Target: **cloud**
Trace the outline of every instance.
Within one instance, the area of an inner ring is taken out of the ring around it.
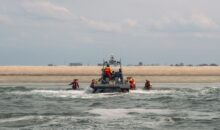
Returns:
[[[111,32],[109,31],[118,32],[122,32],[123,29],[122,28],[120,24],[107,22],[100,21],[88,19],[88,18],[81,16],[79,17],[82,22],[85,23],[91,27],[98,30],[102,31],[106,31]]]
[[[195,38],[204,39],[220,39],[220,33],[218,32],[197,32],[193,33],[193,35]]]
[[[103,21],[99,21],[86,18],[87,17],[80,16],[79,18],[81,22],[85,23],[86,24],[90,27],[97,30],[101,31],[112,32],[118,32],[120,33],[125,31],[130,28],[134,28],[137,24],[137,22],[133,20],[127,19],[129,20],[125,20],[125,22],[120,23],[116,23]]]
[[[219,27],[219,25],[212,19],[207,16],[206,16],[203,14],[193,14],[192,17],[192,23],[193,23],[198,26],[202,28],[209,29],[214,29]]]
[[[33,0],[34,1],[24,1],[22,4],[23,9],[31,16],[33,17],[48,18],[63,19],[67,19],[72,18],[73,15],[71,13],[67,8],[57,5],[50,3],[52,2],[47,1],[43,1],[41,0],[37,1]]]
[[[139,14],[143,17],[131,17],[134,19],[126,19],[126,16],[121,16],[122,18],[119,22],[118,18],[114,20],[113,16],[117,16],[114,13],[111,20],[106,20],[105,18],[109,19],[103,10],[103,14],[99,16],[103,15],[103,19],[99,20],[91,15],[89,17],[85,14],[81,16],[81,14],[77,14],[71,11],[63,5],[60,4],[63,2],[54,3],[54,1],[44,0],[22,0],[14,4],[10,1],[6,1],[5,7],[0,5],[0,13],[5,10],[2,14],[8,15],[8,17],[0,15],[0,23],[9,22],[10,18],[14,20],[21,21],[22,24],[24,21],[31,24],[35,21],[40,24],[39,20],[43,19],[50,20],[55,24],[58,24],[53,21],[59,20],[66,21],[70,22],[69,26],[77,26],[78,23],[79,27],[83,26],[88,28],[86,29],[90,29],[107,32],[115,32],[119,33],[126,32],[138,34],[147,32],[190,32],[209,31],[213,31],[220,30],[220,26],[218,22],[213,19],[209,16],[205,15],[206,14],[196,12],[187,16],[182,14],[178,14],[156,15],[150,15],[144,18],[144,16],[148,14]],[[45,24],[45,22],[41,20],[41,24]],[[32,19],[29,21],[27,20]]]
[[[22,6],[26,13],[28,13],[31,17],[35,18],[35,17],[44,19],[48,19],[53,18],[51,19],[70,20],[78,20],[86,25],[91,28],[99,31],[112,32],[122,32],[126,30],[126,29],[133,28],[137,25],[137,22],[134,20],[128,19],[123,22],[116,23],[108,21],[104,21],[91,19],[84,16],[79,16],[73,13],[72,13],[66,8],[59,5],[56,5],[48,1],[43,0],[37,1],[36,0],[32,1],[25,1],[27,0],[23,1]]]
[[[0,23],[10,23],[11,21],[11,19],[7,16],[0,15]]]
[[[156,19],[152,19],[152,18],[148,20],[146,26],[149,32],[150,31],[159,31],[176,32],[181,31],[185,32],[204,31],[210,31],[219,30],[219,24],[215,21],[207,16],[203,14],[191,14],[193,15],[186,17],[188,16],[183,17],[179,16],[164,16],[160,18]]]
[[[131,19],[127,19],[126,21],[125,19],[125,24],[126,22],[127,26],[132,28],[137,26],[138,25],[137,21]]]
[[[114,22],[105,20],[99,20],[78,15],[73,12],[72,12],[66,8],[66,7],[59,4],[55,4],[54,2],[46,0],[21,0],[21,1],[14,4],[10,1],[3,1],[6,2],[5,6],[0,6],[0,14],[2,10],[13,19],[18,21],[14,24],[16,24],[19,22],[24,23],[25,20],[26,24],[29,23],[35,25],[41,24],[45,24],[45,22],[39,22],[39,20],[52,20],[53,22],[57,20],[66,21],[67,21],[72,24],[68,26],[73,26],[73,24],[72,23],[80,22],[82,26],[86,26],[89,30],[90,29],[107,32],[115,32],[119,33],[124,32],[128,30],[137,26],[137,22],[135,20],[129,19],[122,20],[118,22]],[[0,22],[7,21],[6,17],[0,17]],[[28,21],[28,20],[32,20],[33,21]],[[37,20],[37,23],[34,22]]]

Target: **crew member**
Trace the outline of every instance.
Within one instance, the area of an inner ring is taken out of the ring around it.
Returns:
[[[120,77],[121,81],[123,81],[123,76],[121,67],[119,70],[118,77]]]
[[[78,79],[74,79],[69,85],[72,85],[72,89],[75,90],[79,88],[79,86]]]
[[[134,78],[131,77],[129,81],[130,85],[130,90],[135,90],[136,88],[136,84]]]
[[[152,86],[149,80],[146,80],[144,89],[148,90],[152,89]]]
[[[94,89],[94,84],[95,86],[96,81],[97,80],[93,79],[90,85],[90,87]]]
[[[108,63],[104,70],[105,77],[108,77],[110,80],[111,78],[112,71],[109,65]]]
[[[98,90],[95,88],[95,84],[98,82],[94,79],[93,79],[90,85],[90,86],[93,90],[93,94],[94,93]]]

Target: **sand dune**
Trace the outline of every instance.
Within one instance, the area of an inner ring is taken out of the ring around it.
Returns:
[[[53,67],[45,66],[0,66],[0,83],[11,82],[47,82],[52,83],[56,82],[65,83],[70,81],[74,78],[78,78],[82,82],[90,82],[92,78],[97,78],[101,75],[101,71],[102,67],[98,66],[79,66],[75,67],[63,66],[51,66]],[[137,66],[139,67],[133,66],[124,66],[123,71],[125,76],[132,76],[136,78],[137,82],[144,82],[147,78],[153,82],[177,83],[181,82],[182,83],[187,83],[202,82],[207,83],[220,82],[220,67],[181,67],[159,66]],[[115,69],[117,68],[112,68]]]
[[[0,75],[54,75],[61,76],[65,75],[70,76],[96,76],[101,74],[101,71],[102,67],[98,66],[78,66],[74,67],[64,66],[55,66],[51,67],[45,66],[1,66],[0,69]],[[133,66],[126,67],[128,66],[122,68],[125,75],[148,76],[220,76],[220,67],[180,67],[160,66],[137,66],[139,67]]]

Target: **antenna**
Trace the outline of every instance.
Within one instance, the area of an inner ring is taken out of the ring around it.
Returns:
[[[103,59],[103,68],[104,70],[105,62],[104,57]]]
[[[122,65],[121,58],[120,59],[120,67],[122,70]]]

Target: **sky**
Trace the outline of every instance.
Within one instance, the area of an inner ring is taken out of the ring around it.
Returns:
[[[121,58],[124,64],[138,64],[139,61],[145,64],[159,64],[168,65],[182,62],[186,64],[190,64],[215,63],[220,64],[220,15],[219,0],[125,0],[33,0],[0,0],[0,65],[45,65],[49,64],[62,65],[66,65],[71,62],[80,62],[86,65],[94,65],[101,62],[113,55],[117,58]]]

